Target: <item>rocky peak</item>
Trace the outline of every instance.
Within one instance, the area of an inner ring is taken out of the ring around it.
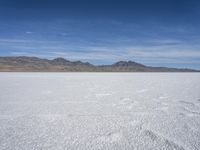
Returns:
[[[114,63],[113,66],[118,67],[146,67],[144,65],[137,63],[133,61],[121,61]]]
[[[61,57],[59,57],[54,59],[50,62],[54,63],[52,64],[61,65],[69,64],[71,62]]]

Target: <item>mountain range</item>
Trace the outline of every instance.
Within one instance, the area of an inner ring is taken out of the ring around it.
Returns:
[[[186,68],[180,69],[176,68],[158,67],[145,66],[145,65],[132,61],[120,61],[110,65],[94,65],[87,62],[75,61],[70,61],[60,57],[51,60],[47,59],[44,59],[36,57],[19,56],[17,57],[0,57],[0,72],[199,72],[199,70],[188,69]]]

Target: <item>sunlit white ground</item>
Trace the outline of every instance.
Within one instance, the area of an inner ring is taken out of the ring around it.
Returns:
[[[77,149],[81,150],[102,149],[115,149],[146,150],[170,149],[200,150],[200,73],[0,73],[0,150],[50,150]]]

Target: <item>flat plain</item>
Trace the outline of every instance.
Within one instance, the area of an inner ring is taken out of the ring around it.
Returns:
[[[170,149],[181,150],[200,150],[200,73],[0,73],[0,149],[3,150],[50,150],[77,149],[84,150],[102,149],[151,150]]]

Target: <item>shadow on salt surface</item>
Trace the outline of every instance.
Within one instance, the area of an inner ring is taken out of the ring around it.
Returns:
[[[193,107],[195,107],[195,104],[191,102],[183,101],[178,101],[184,105],[189,105]]]
[[[179,108],[182,108],[179,110],[183,111],[179,114],[190,116],[192,117],[193,116],[200,116],[200,108],[195,103],[186,101],[179,101]]]
[[[180,113],[180,114],[193,117],[194,116],[200,116],[200,112],[192,111],[185,108],[183,108],[184,112],[185,113]]]
[[[131,122],[130,123],[118,130],[102,135],[99,136],[92,141],[93,144],[96,144],[95,143],[106,149],[110,149],[114,146],[113,145],[117,146],[117,149],[122,146],[122,149],[153,149],[178,150],[184,150],[184,148],[179,144],[173,141],[159,135],[151,130],[143,128],[144,122],[143,123],[139,121],[136,120]]]
[[[170,149],[177,150],[183,150],[185,149],[181,146],[180,146],[174,142],[167,139],[158,135],[152,131],[147,129],[142,132],[143,139],[149,141],[145,143],[147,143],[147,145],[152,145],[149,147],[155,148],[155,149],[159,147],[159,149],[168,149],[172,150]]]

